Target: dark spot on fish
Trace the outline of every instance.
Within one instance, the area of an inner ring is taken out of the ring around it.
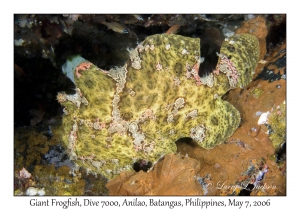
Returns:
[[[235,47],[231,45],[230,44],[227,48],[229,52],[234,52],[235,51]]]
[[[212,124],[217,126],[218,124],[218,120],[216,116],[212,116],[211,119]]]

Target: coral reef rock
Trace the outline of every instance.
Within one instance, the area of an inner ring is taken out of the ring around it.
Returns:
[[[148,173],[141,171],[137,173],[133,172],[123,172],[116,178],[110,181],[106,186],[109,190],[109,195],[203,195],[203,191],[201,186],[196,179],[196,175],[200,169],[200,162],[196,160],[182,155],[178,155],[170,154],[165,157],[164,160],[155,165],[154,169]]]
[[[241,34],[235,35],[225,40],[222,45],[216,70],[204,78],[200,78],[198,73],[201,59],[199,38],[190,38],[172,34],[161,34],[148,37],[134,49],[128,49],[130,59],[124,66],[111,68],[108,72],[102,70],[85,60],[79,64],[77,56],[69,59],[69,68],[64,70],[69,75],[68,70],[72,73],[77,88],[75,95],[68,95],[63,92],[58,93],[57,100],[65,107],[62,128],[54,132],[62,136],[63,141],[68,150],[69,155],[77,164],[111,179],[123,171],[132,171],[132,164],[139,160],[149,161],[155,164],[161,157],[176,151],[175,141],[182,137],[192,137],[202,148],[209,149],[224,142],[236,130],[240,122],[240,115],[238,110],[221,98],[228,90],[238,87],[243,87],[250,82],[258,62],[259,52],[259,43],[256,37],[248,34]],[[76,61],[71,66],[72,60]]]

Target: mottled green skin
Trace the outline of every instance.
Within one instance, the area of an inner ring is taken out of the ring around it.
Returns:
[[[237,34],[227,39],[229,41],[224,41],[221,48],[220,53],[225,55],[230,58],[230,59],[239,72],[240,76],[238,80],[238,87],[243,87],[247,85],[252,81],[252,77],[255,71],[258,61],[260,52],[259,49],[259,43],[256,37],[249,34]]]
[[[124,102],[120,107],[121,112],[130,120],[134,119],[142,113],[146,108],[151,108],[155,114],[157,119],[156,123],[148,123],[152,125],[142,125],[142,130],[153,138],[156,130],[166,138],[170,138],[174,141],[181,137],[189,137],[191,128],[199,124],[204,124],[207,129],[205,140],[198,145],[208,149],[212,148],[221,143],[232,134],[238,126],[240,121],[240,114],[232,105],[220,99],[214,99],[214,95],[218,94],[219,98],[228,91],[230,87],[225,76],[221,73],[219,76],[215,77],[215,85],[212,89],[206,86],[196,86],[195,81],[191,79],[186,79],[186,69],[185,64],[188,63],[192,66],[196,62],[194,57],[200,55],[199,48],[199,40],[184,37],[176,35],[155,35],[146,39],[143,44],[144,45],[155,43],[155,50],[141,53],[142,65],[142,70],[128,70],[126,88],[134,90],[137,96],[130,97],[127,91],[123,91],[121,102]],[[245,85],[250,82],[258,60],[259,50],[258,42],[256,38],[250,35],[237,35],[231,38],[236,42],[230,47],[231,52],[223,48],[228,48],[228,42],[224,42],[221,49],[221,53],[232,57],[233,62],[244,68],[245,66],[248,70],[238,70],[241,76],[239,78],[238,83]],[[172,103],[179,97],[184,98],[186,102],[184,108],[180,109],[173,123],[167,123],[168,112],[163,108]],[[185,115],[194,109],[198,109],[198,117],[194,119],[185,119]],[[172,77],[179,77],[182,83],[178,86],[175,86]],[[164,69],[158,72],[155,67],[157,62],[161,63]],[[249,44],[251,52],[255,51],[253,60],[250,52],[246,52]],[[189,55],[182,55],[182,49],[187,49]],[[166,50],[165,45],[172,42],[170,50]],[[169,133],[171,129],[175,129],[175,135],[170,135]],[[256,51],[251,47],[256,45]],[[233,51],[232,46],[238,50]],[[240,52],[243,56],[238,58]],[[171,70],[165,70],[167,66]],[[250,78],[244,78],[244,72],[246,76]]]
[[[205,139],[198,144],[204,148],[210,149],[224,142],[236,129],[240,122],[240,113],[230,104],[220,97],[230,89],[227,77],[222,73],[218,76],[214,76],[214,86],[211,88],[205,85],[197,86],[194,79],[186,77],[186,66],[187,62],[192,68],[200,56],[200,39],[173,35],[162,34],[150,36],[142,43],[143,47],[154,44],[154,49],[143,50],[140,54],[142,68],[138,70],[131,67],[129,60],[126,82],[123,90],[119,95],[121,100],[118,104],[122,119],[131,122],[136,121],[147,109],[151,109],[157,120],[148,119],[138,124],[140,132],[145,134],[145,143],[154,142],[154,148],[150,153],[136,152],[133,147],[133,138],[128,130],[124,136],[117,133],[109,134],[107,129],[112,120],[112,101],[116,87],[116,82],[106,74],[98,70],[93,66],[87,71],[80,72],[83,76],[79,78],[75,77],[75,83],[89,102],[87,106],[82,104],[78,110],[71,102],[63,102],[62,105],[66,106],[70,114],[64,117],[62,131],[64,144],[68,145],[68,136],[74,123],[73,116],[77,116],[78,131],[77,135],[76,152],[77,157],[95,155],[93,160],[106,161],[104,165],[97,169],[88,162],[77,159],[76,163],[98,173],[102,174],[109,179],[113,178],[123,170],[132,170],[131,166],[137,159],[144,159],[155,163],[161,156],[176,152],[175,141],[182,137],[191,137],[191,128],[202,124],[205,128]],[[256,38],[236,34],[233,38],[238,45],[235,50],[228,51],[226,42],[222,45],[221,52],[228,56],[230,55],[240,74],[239,83],[244,86],[251,81],[253,71],[257,63],[258,48],[256,44]],[[168,114],[166,106],[174,103],[179,98],[184,98],[184,107],[179,109],[172,122],[167,122]],[[79,125],[78,119],[88,119],[95,122],[97,118],[106,123],[106,127],[101,130],[96,130],[84,125]],[[199,113],[194,119],[190,117],[186,118],[187,114],[196,109]],[[106,137],[112,137],[111,147],[107,148]],[[176,76],[180,81],[180,85],[176,86],[174,80]],[[119,159],[119,164],[112,163],[109,159]],[[162,68],[157,69],[157,64],[161,64]],[[170,49],[166,49],[166,44],[170,44]],[[184,49],[189,53],[182,53]],[[247,52],[248,46],[251,52]],[[255,59],[251,58],[254,53]],[[90,137],[95,134],[95,138]],[[107,173],[107,169],[112,171]],[[134,95],[130,94],[134,91]]]

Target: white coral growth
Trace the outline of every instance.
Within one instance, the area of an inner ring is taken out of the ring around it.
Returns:
[[[199,124],[199,125],[192,128],[191,128],[190,132],[191,138],[192,138],[199,143],[200,143],[205,139],[206,135],[205,136],[206,129],[204,125],[203,124]]]
[[[31,173],[30,173],[23,167],[19,172],[19,179],[27,179],[31,178]]]

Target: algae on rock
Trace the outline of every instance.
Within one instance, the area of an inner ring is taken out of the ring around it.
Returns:
[[[284,143],[286,140],[286,105],[285,101],[282,103],[271,112],[268,118],[268,122],[266,122],[270,125],[270,129],[271,129],[269,137],[275,149],[275,150],[279,150],[283,142]]]
[[[100,173],[109,179],[114,177],[124,170],[128,171],[132,170],[132,164],[138,160],[145,160],[154,163],[167,154],[176,152],[175,141],[182,137],[190,137],[197,141],[200,146],[209,149],[224,142],[236,129],[240,122],[240,114],[232,105],[220,98],[230,89],[238,86],[243,87],[249,83],[258,61],[259,48],[257,39],[251,35],[243,34],[236,35],[225,41],[222,46],[216,71],[207,76],[207,80],[201,79],[198,74],[200,63],[200,39],[184,37],[179,35],[161,34],[150,36],[134,49],[129,50],[130,60],[122,67],[116,67],[106,72],[87,62],[83,62],[73,70],[77,92],[73,95],[67,95],[63,92],[58,94],[57,99],[65,108],[62,128],[58,130],[71,158],[79,165],[97,173]],[[80,75],[78,70],[82,70]]]

